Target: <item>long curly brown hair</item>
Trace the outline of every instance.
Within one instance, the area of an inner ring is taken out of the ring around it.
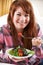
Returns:
[[[28,14],[30,15],[30,20],[29,24],[25,27],[22,34],[25,36],[30,37],[36,37],[37,36],[37,32],[35,22],[34,14],[32,6],[30,2],[26,0],[16,0],[12,2],[9,12],[8,19],[8,24],[10,25],[12,37],[14,45],[16,48],[19,44],[18,37],[16,29],[12,21],[13,21],[13,17],[15,12],[17,8],[17,7],[21,7],[23,10],[24,11]],[[32,44],[31,39],[26,39],[22,38],[23,46],[26,48],[31,49],[32,48]]]

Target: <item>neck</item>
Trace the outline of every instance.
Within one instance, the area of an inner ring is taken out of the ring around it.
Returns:
[[[22,33],[24,31],[20,29],[16,31],[18,32],[16,33]]]

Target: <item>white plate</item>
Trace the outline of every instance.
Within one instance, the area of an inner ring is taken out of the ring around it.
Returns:
[[[28,58],[34,55],[34,52],[30,54],[29,54],[26,56],[18,57],[20,56],[14,56],[10,54],[9,55],[9,51],[13,49],[14,48],[9,48],[11,49],[6,50],[6,52],[9,57],[9,58],[13,59],[11,58],[19,59],[23,59]],[[26,48],[27,52],[32,51],[27,49]]]
[[[12,64],[4,63],[0,63],[0,65],[14,65],[16,64]]]

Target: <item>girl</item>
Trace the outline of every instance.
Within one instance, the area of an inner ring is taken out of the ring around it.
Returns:
[[[6,56],[5,51],[7,50],[5,49],[11,48],[15,48],[20,45],[21,46],[28,49],[32,49],[32,43],[33,45],[35,44],[36,46],[35,42],[34,44],[32,42],[32,38],[39,36],[38,35],[39,30],[38,26],[35,21],[34,14],[32,6],[30,2],[26,0],[15,0],[15,2],[14,0],[12,4],[11,4],[8,16],[8,21],[7,19],[8,24],[3,26],[2,28],[1,26],[0,33],[0,48],[3,52],[3,55],[5,56],[1,56],[5,58]],[[25,37],[20,36],[19,33],[20,33]],[[40,44],[40,43],[41,42],[37,43]],[[38,40],[39,40],[39,39],[38,38]]]

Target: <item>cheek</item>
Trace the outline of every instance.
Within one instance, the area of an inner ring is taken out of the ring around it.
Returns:
[[[17,21],[15,20],[18,18],[14,17],[13,19],[13,23]]]
[[[25,22],[25,23],[29,23],[30,19],[29,17],[28,17]]]
[[[15,17],[13,17],[13,24],[15,20]]]
[[[27,17],[27,21],[30,21],[30,17]]]
[[[13,22],[14,22],[18,23],[19,19],[20,18],[16,16],[13,18]]]

